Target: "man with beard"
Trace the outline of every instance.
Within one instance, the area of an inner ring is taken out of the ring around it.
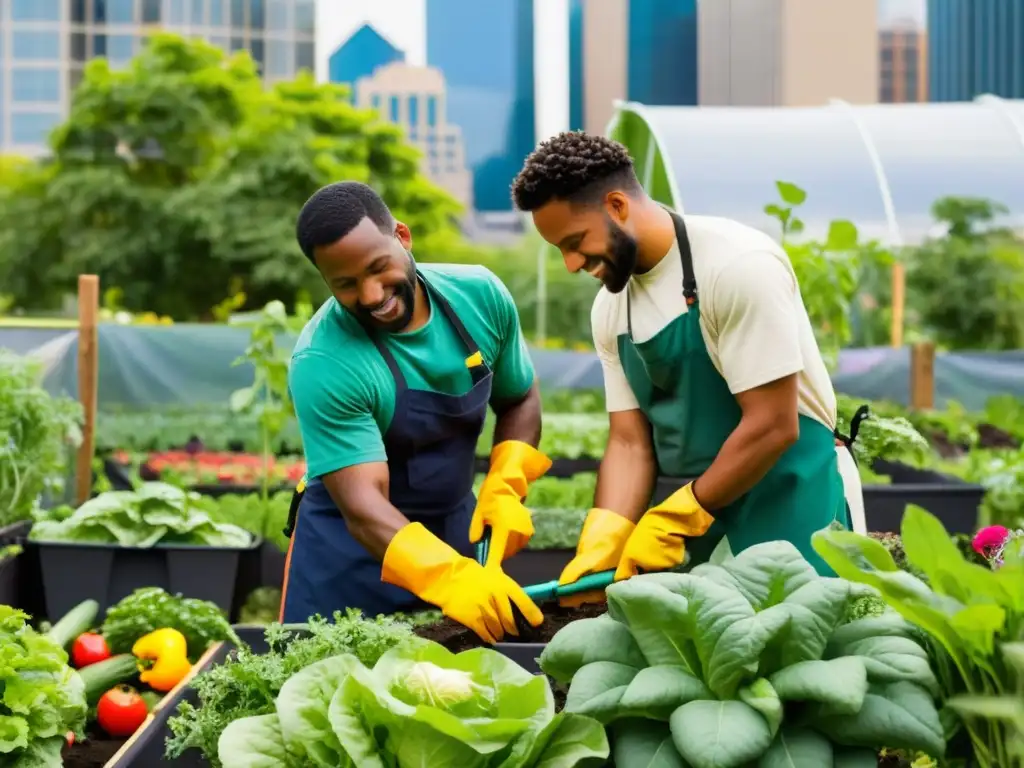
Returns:
[[[288,380],[302,436],[309,478],[293,500],[281,621],[304,622],[315,613],[330,618],[334,612],[357,607],[367,616],[413,611],[435,606],[491,643],[516,630],[514,606],[535,627],[543,615],[519,586],[501,570],[501,561],[523,548],[534,531],[524,500],[529,484],[547,472],[551,461],[536,448],[542,425],[539,392],[513,300],[498,278],[483,267],[467,265],[417,265],[410,251],[413,236],[369,186],[348,181],[323,187],[306,202],[298,218],[297,235],[302,251],[318,269],[333,294],[303,329],[293,352]],[[497,413],[490,467],[477,501],[473,493],[475,450],[488,407]],[[484,566],[468,556],[487,528],[491,533],[489,560]]]
[[[527,158],[511,189],[518,209],[530,212],[540,235],[560,249],[570,272],[585,271],[603,282],[590,314],[594,341],[602,367],[611,430],[599,473],[594,507],[587,516],[575,558],[565,569],[560,581],[569,583],[590,572],[616,568],[616,579],[640,572],[673,569],[684,564],[684,537],[698,537],[690,545],[691,563],[704,562],[724,535],[734,553],[769,540],[790,540],[822,574],[829,569],[811,547],[811,534],[837,521],[849,526],[840,462],[857,478],[852,456],[836,439],[836,399],[786,252],[766,234],[729,219],[675,213],[650,199],[639,183],[629,154],[622,145],[602,137],[570,131],[545,142]],[[658,476],[692,479],[657,506],[649,507]]]

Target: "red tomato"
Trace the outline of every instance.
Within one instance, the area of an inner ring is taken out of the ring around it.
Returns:
[[[112,655],[104,637],[96,633],[83,633],[76,638],[72,646],[71,656],[74,666],[80,669],[91,664],[107,659]]]
[[[110,737],[123,738],[130,736],[142,725],[148,714],[148,709],[145,701],[135,689],[125,685],[119,685],[105,692],[97,704],[97,723]]]

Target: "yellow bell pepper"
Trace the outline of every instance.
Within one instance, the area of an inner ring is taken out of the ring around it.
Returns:
[[[132,649],[132,654],[142,661],[153,661],[152,667],[144,664],[139,665],[141,681],[155,690],[163,692],[169,691],[189,673],[192,666],[188,659],[186,639],[182,633],[172,628],[163,628],[148,634],[136,641]]]

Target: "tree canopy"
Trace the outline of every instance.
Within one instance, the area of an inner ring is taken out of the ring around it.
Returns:
[[[319,186],[341,179],[365,181],[377,188],[397,216],[415,232],[418,259],[456,247],[458,202],[419,173],[419,152],[404,141],[401,129],[379,120],[374,112],[353,107],[344,86],[317,83],[309,73],[267,89],[247,51],[230,56],[204,41],[158,33],[125,70],[113,71],[105,59],[91,60],[74,94],[68,119],[49,136],[51,155],[35,163],[7,159],[0,166],[0,283],[18,306],[28,309],[54,308],[82,272],[98,274],[103,285],[119,287],[125,309],[156,312],[181,320],[203,318],[228,295],[242,290],[253,307],[273,298],[290,299],[302,291],[323,294],[322,283],[295,243],[294,226],[299,207]]]

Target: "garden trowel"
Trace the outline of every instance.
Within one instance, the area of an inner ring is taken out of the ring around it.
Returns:
[[[562,585],[557,580],[553,580],[534,585],[524,587],[524,591],[534,602],[554,600],[589,591],[602,590],[613,583],[615,571],[613,569],[596,573],[585,575],[575,582]],[[491,536],[491,530],[487,526],[481,539],[476,545],[476,559],[482,566],[486,563],[489,551]]]

